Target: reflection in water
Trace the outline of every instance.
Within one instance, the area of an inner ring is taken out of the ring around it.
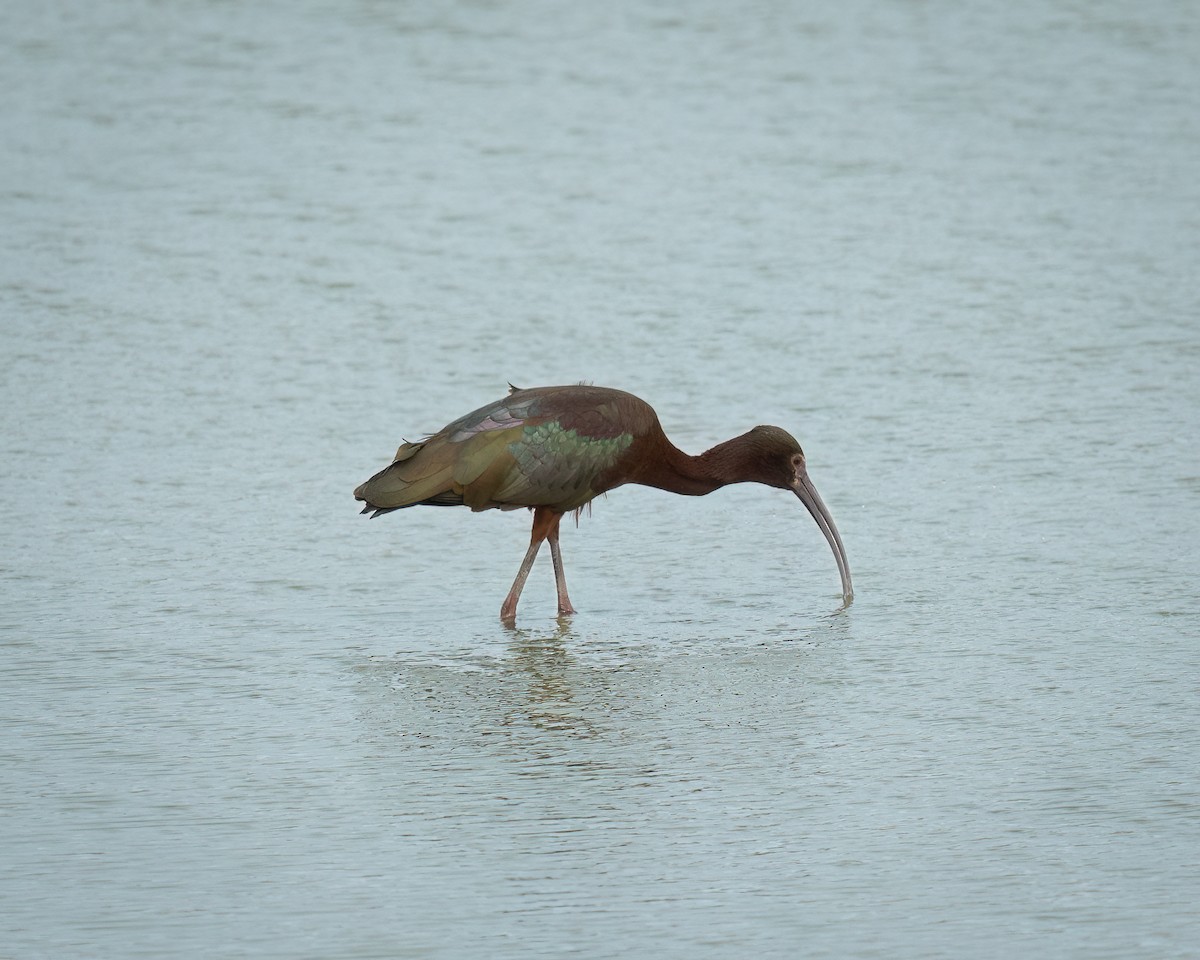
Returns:
[[[506,663],[517,686],[525,683],[526,697],[513,709],[523,710],[530,723],[538,729],[561,731],[584,737],[596,736],[596,727],[584,714],[577,703],[570,676],[580,670],[567,645],[579,637],[572,631],[569,619],[560,618],[554,631],[548,636],[526,629],[510,628],[512,640],[511,657]]]
[[[811,723],[809,699],[836,675],[843,658],[841,647],[852,633],[846,616],[813,621],[806,630],[794,624],[755,627],[756,640],[688,640],[684,637],[632,647],[583,631],[562,619],[552,628],[505,628],[502,647],[481,642],[449,655],[411,650],[361,665],[365,734],[393,755],[399,744],[433,749],[409,760],[428,758],[428,775],[438,777],[448,772],[443,758],[470,753],[490,778],[600,775],[619,789],[665,776],[689,782],[700,768],[715,773],[745,765],[753,753],[764,753],[764,765],[779,774],[791,770]],[[726,754],[712,753],[721,738],[732,736],[740,746]],[[763,740],[763,725],[781,730]]]
[[[557,765],[592,769],[608,765],[608,760],[580,752],[581,743],[603,740],[616,704],[626,699],[617,679],[638,672],[629,663],[595,653],[595,642],[577,633],[568,620],[560,619],[554,628],[504,628],[503,646],[481,642],[473,648],[442,655],[425,650],[403,652],[358,666],[357,671],[364,676],[364,722],[369,736],[391,744],[406,743],[435,748],[438,755],[476,750],[525,775],[542,776]]]

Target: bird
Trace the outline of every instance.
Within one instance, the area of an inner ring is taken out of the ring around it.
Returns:
[[[578,513],[598,496],[630,482],[684,495],[701,496],[732,483],[753,482],[794,492],[810,513],[833,551],[841,579],[844,607],[855,596],[844,547],[833,519],[808,476],[803,449],[789,433],[776,426],[759,425],[696,456],[686,454],[667,439],[653,406],[627,391],[585,384],[520,389],[509,384],[509,395],[460,417],[425,439],[400,444],[392,463],[355,488],[354,497],[365,504],[361,512],[373,517],[418,505],[469,507],[472,511],[529,509],[533,512],[530,544],[500,611],[501,621],[511,626],[525,582],[544,541],[549,543],[556,583],[559,618],[576,613],[568,595],[559,541],[560,520],[568,512]]]

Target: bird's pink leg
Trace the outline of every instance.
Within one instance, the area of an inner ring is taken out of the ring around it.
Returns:
[[[558,607],[558,613],[560,617],[576,613],[571,603],[567,591],[564,568],[559,545],[559,524],[562,514],[556,514],[553,524],[547,535],[551,551],[556,583]]]
[[[503,604],[500,613],[500,619],[506,623],[511,623],[515,621],[517,604],[529,573],[538,554],[542,541],[534,538],[528,549],[517,575]]]
[[[522,590],[542,544],[552,527],[556,530],[557,520],[561,515],[553,512],[544,507],[535,508],[530,544],[514,582],[501,608],[500,619],[506,623],[512,623],[515,619],[517,606]]]

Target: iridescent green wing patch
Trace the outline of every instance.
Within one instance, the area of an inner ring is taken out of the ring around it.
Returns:
[[[494,499],[501,502],[560,504],[568,509],[586,502],[593,496],[593,484],[597,477],[615,465],[619,457],[633,442],[632,434],[624,433],[611,437],[589,437],[553,421],[524,427],[519,438],[509,443],[508,450],[514,461],[514,466],[504,486],[494,494]]]

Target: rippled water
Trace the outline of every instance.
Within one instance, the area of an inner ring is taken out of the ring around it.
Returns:
[[[1200,389],[1198,21],[1190,3],[739,5],[155,3],[123,0],[97,5],[10,3],[0,13],[0,305],[0,493],[0,806],[0,957],[1185,957],[1199,941],[1196,691],[1200,626]],[[495,618],[529,535],[526,515],[424,510],[365,521],[349,492],[410,438],[503,394],[507,380],[526,386],[587,380],[642,394],[679,445],[694,452],[763,421],[794,431],[845,539],[859,598],[840,614],[837,570],[819,531],[789,493],[741,486],[696,500],[623,487],[563,535],[576,618],[557,623],[548,558],[534,569],[514,631]]]

